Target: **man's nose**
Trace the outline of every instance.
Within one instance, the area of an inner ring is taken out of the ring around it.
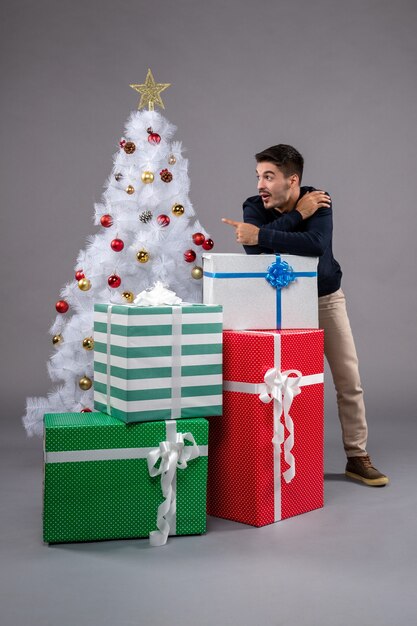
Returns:
[[[257,189],[259,190],[263,188],[263,184],[262,179],[258,179],[257,185]]]

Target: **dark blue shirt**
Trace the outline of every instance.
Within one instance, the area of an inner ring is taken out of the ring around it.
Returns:
[[[273,209],[265,209],[260,195],[248,198],[243,205],[244,222],[260,227],[258,245],[244,247],[247,254],[263,254],[284,253],[305,256],[318,256],[318,296],[320,297],[334,292],[340,288],[342,273],[339,263],[334,259],[332,249],[332,206],[318,209],[312,216],[304,220],[299,212],[294,209],[288,213],[281,213]],[[315,191],[314,187],[301,187],[299,199],[309,191]]]

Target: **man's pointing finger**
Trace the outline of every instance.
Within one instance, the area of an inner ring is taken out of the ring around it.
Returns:
[[[230,225],[234,227],[237,227],[239,224],[240,223],[226,218],[222,218],[222,222],[223,222]]]

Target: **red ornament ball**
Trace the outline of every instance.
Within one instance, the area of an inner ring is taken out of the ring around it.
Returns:
[[[113,274],[108,277],[108,285],[112,288],[118,288],[121,284],[121,278],[117,274]]]
[[[185,261],[189,263],[194,262],[196,258],[196,254],[194,250],[190,249],[184,252],[184,257]]]
[[[118,238],[114,238],[116,239],[113,239],[110,245],[113,251],[118,252],[122,251],[124,247],[124,241]]]
[[[195,245],[202,245],[205,240],[205,237],[203,233],[199,232],[192,234],[192,239]]]
[[[69,304],[64,300],[59,300],[58,302],[57,300],[55,307],[57,312],[63,314],[67,312],[69,308]]]
[[[164,214],[162,214],[157,217],[157,223],[162,227],[166,227],[169,225],[170,221],[170,217]]]
[[[85,408],[80,411],[82,413],[86,413],[91,412],[93,411],[89,408],[87,407]]]
[[[210,237],[203,242],[202,246],[204,250],[210,250],[212,249],[214,245],[214,242]]]
[[[75,271],[75,280],[78,281],[83,279],[84,277],[85,279],[85,275],[82,269]]]
[[[148,142],[154,145],[156,145],[160,143],[161,139],[160,135],[157,133],[153,132],[152,128],[150,126],[147,130],[148,134]]]
[[[100,222],[103,227],[107,228],[111,226],[112,226],[113,222],[112,216],[108,214],[104,214],[100,219]]]

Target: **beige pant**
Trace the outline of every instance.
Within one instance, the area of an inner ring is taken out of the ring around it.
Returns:
[[[331,370],[336,391],[339,416],[341,424],[344,448],[347,456],[362,456],[366,454],[367,432],[367,426],[363,393],[358,366],[358,360],[349,320],[346,309],[346,302],[344,292],[340,289],[333,293],[319,298],[319,327],[324,330],[324,351]]]

